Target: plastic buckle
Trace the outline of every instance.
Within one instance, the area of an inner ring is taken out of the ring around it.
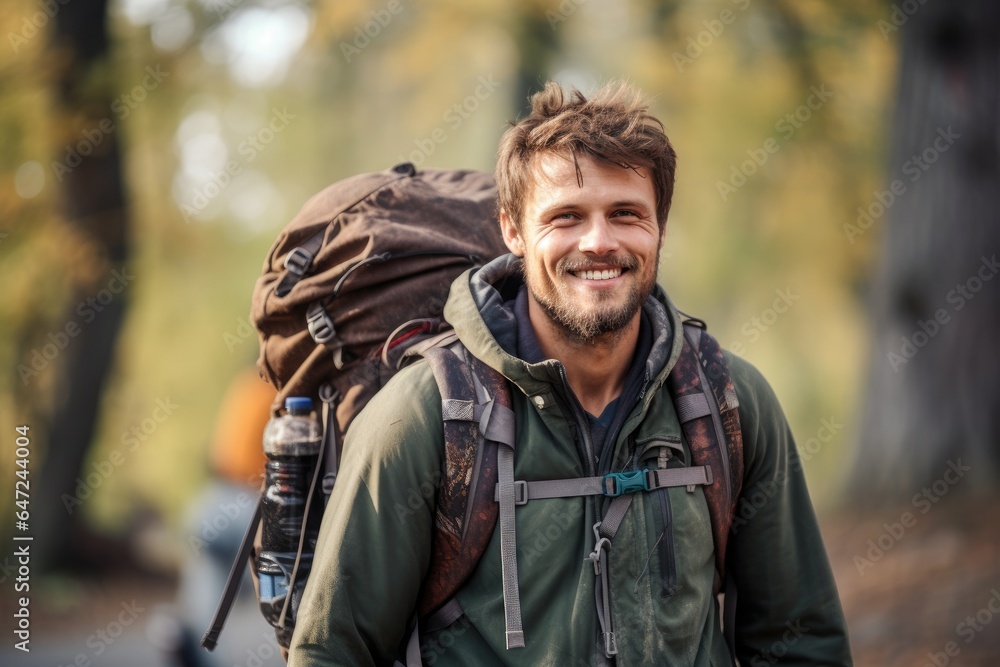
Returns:
[[[305,275],[313,260],[313,256],[303,247],[296,247],[289,252],[284,261],[283,265],[289,272],[301,277]]]
[[[525,505],[529,501],[527,482],[523,480],[514,482],[515,492],[515,505]]]
[[[319,344],[326,344],[333,340],[335,333],[333,322],[329,315],[321,303],[317,301],[310,305],[307,311],[307,317],[308,331],[315,342]]]
[[[603,494],[608,497],[617,497],[625,493],[632,493],[638,491],[649,491],[649,484],[647,476],[648,469],[631,471],[608,473],[602,479]]]

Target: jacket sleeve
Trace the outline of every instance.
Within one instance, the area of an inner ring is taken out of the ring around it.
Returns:
[[[731,530],[726,567],[737,587],[735,626],[736,654],[742,665],[752,667],[777,663],[784,665],[852,665],[852,661],[839,596],[806,486],[802,465],[789,427],[771,387],[755,368],[741,359],[728,357],[740,404],[744,451],[744,481]]]
[[[392,665],[406,641],[421,583],[429,564],[433,517],[433,505],[440,472],[443,445],[440,398],[434,379],[426,364],[420,363],[399,373],[370,402],[349,429],[336,485],[325,511],[312,568],[298,612],[289,655],[288,667]]]

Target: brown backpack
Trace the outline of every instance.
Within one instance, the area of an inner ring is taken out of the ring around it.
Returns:
[[[342,437],[355,416],[388,378],[383,344],[394,348],[441,333],[440,318],[451,282],[463,271],[507,252],[496,217],[496,189],[491,175],[477,171],[425,169],[417,172],[412,164],[404,163],[382,172],[363,174],[333,184],[312,198],[281,233],[268,254],[253,293],[251,316],[260,338],[260,373],[279,390],[273,406],[275,412],[289,395],[316,396],[321,384],[331,383],[340,396],[336,417],[338,435]],[[397,332],[401,324],[415,324]]]
[[[358,175],[333,184],[310,199],[277,238],[267,256],[252,297],[251,317],[260,337],[260,374],[279,390],[270,409],[276,415],[287,396],[310,396],[322,400],[324,443],[321,467],[323,493],[327,499],[335,483],[343,436],[360,410],[404,364],[450,344],[456,352],[427,357],[444,397],[467,398],[474,379],[450,327],[440,318],[451,283],[463,271],[483,264],[506,252],[496,215],[496,189],[492,175],[470,170],[417,170],[407,162],[385,171]],[[496,472],[486,451],[494,451],[472,424],[449,422],[444,425],[447,475],[438,493],[432,561],[420,607],[427,614],[452,596],[473,570],[493,531],[497,508],[492,500]],[[201,644],[213,649],[236,593],[243,566],[259,551],[259,508],[249,526],[213,623]],[[265,611],[277,631],[279,643],[287,650],[304,581],[287,572],[292,593],[278,615]],[[509,392],[503,379],[480,364],[481,380],[494,388],[495,398],[509,404]],[[469,528],[464,527],[469,501],[478,509]],[[473,467],[482,474],[470,484]]]
[[[476,171],[417,169],[406,162],[383,172],[363,174],[333,184],[311,199],[280,234],[268,254],[254,290],[251,315],[260,339],[259,371],[279,390],[271,409],[275,415],[287,396],[316,396],[323,402],[324,458],[321,468],[323,493],[328,498],[336,478],[341,441],[353,419],[393,374],[412,359],[426,358],[445,404],[470,404],[469,415],[445,415],[443,475],[437,493],[431,565],[418,602],[418,617],[436,622],[483,555],[497,521],[497,446],[513,439],[512,432],[489,438],[480,433],[479,415],[491,410],[476,397],[476,380],[489,391],[490,402],[511,409],[510,391],[505,378],[467,353],[441,315],[453,279],[468,268],[481,265],[506,252],[496,218],[496,190],[492,176]],[[686,325],[682,356],[667,383],[674,398],[705,399],[685,402],[705,406],[705,410],[686,410],[680,419],[693,453],[693,464],[710,466],[724,483],[705,486],[721,570],[724,566],[725,544],[742,478],[742,449],[735,395],[719,346],[701,327]],[[209,650],[214,647],[248,561],[253,565],[254,538],[260,518],[258,507],[249,526],[212,625],[201,642]],[[297,583],[293,569],[288,590],[294,591],[275,624],[279,642],[287,649],[304,580]]]

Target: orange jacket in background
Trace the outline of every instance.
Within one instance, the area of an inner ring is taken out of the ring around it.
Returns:
[[[270,418],[270,407],[276,395],[275,388],[259,377],[256,369],[250,368],[236,376],[230,383],[218,414],[210,454],[212,471],[221,478],[237,483],[256,485],[262,475],[266,459],[262,448],[262,438],[265,427]]]

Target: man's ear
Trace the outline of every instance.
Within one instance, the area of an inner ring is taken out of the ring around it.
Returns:
[[[500,225],[503,239],[510,252],[519,257],[523,257],[525,253],[525,245],[523,239],[519,230],[505,209],[501,209],[499,215]]]

